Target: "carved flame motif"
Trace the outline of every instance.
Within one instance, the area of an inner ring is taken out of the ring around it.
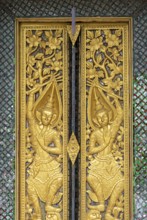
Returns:
[[[108,220],[123,219],[123,214],[124,210],[123,205],[124,178],[123,169],[124,148],[123,139],[123,94],[122,90],[123,80],[123,58],[122,35],[122,29],[94,29],[92,30],[87,30],[86,35],[86,66],[87,90],[88,94],[87,99],[88,106],[87,139],[87,206],[87,220],[94,219],[103,219]]]
[[[27,105],[26,140],[27,144],[26,149],[26,172],[27,177],[26,182],[26,219],[33,220],[41,220],[44,214],[45,220],[56,219],[60,220],[62,215],[62,203],[63,191],[62,193],[63,179],[62,147],[63,142],[62,137],[63,128],[62,113],[62,104],[61,99],[63,90],[62,86],[63,72],[63,31],[59,29],[59,30],[40,31],[40,30],[35,31],[33,30],[27,31],[27,37],[26,44],[27,52],[26,56],[27,60],[26,79],[26,95]]]

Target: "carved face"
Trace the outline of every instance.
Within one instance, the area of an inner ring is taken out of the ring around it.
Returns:
[[[43,110],[41,114],[41,118],[42,124],[45,126],[49,126],[47,125],[51,124],[52,117],[53,115],[51,111],[49,111]]]
[[[98,122],[98,124],[101,126],[99,127],[104,127],[108,125],[109,123],[109,117],[106,111],[101,111],[103,112],[99,112],[96,114],[96,118]]]

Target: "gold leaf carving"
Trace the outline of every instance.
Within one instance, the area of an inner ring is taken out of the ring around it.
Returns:
[[[40,205],[41,200],[44,204],[44,210],[46,214],[46,220],[51,219],[51,215],[60,219],[62,215],[63,187],[63,157],[62,153],[63,149],[63,133],[62,99],[63,85],[61,88],[63,76],[63,48],[63,41],[62,37],[63,33],[63,29],[53,30],[45,31],[39,30],[27,31],[26,42],[27,53],[26,56],[27,60],[26,73],[26,82],[27,110],[26,127],[27,125],[26,134],[27,145],[26,152],[26,194],[27,198],[26,205],[26,218],[42,220],[42,211]]]
[[[97,216],[97,219],[102,219],[102,212],[105,220],[114,219],[121,219],[118,217],[123,216],[123,206],[120,201],[124,195],[124,179],[123,160],[124,156],[123,147],[123,111],[122,107],[123,99],[122,88],[123,90],[123,63],[122,30],[116,29],[95,29],[90,28],[85,30],[86,40],[86,46],[85,50],[86,54],[86,60],[84,61],[86,64],[86,91],[87,95],[86,104],[87,108],[86,123],[86,152],[87,156],[86,175],[86,183],[87,219],[90,220],[92,216]]]

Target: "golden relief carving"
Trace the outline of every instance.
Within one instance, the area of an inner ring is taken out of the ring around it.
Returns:
[[[63,92],[66,96],[63,85],[65,82],[67,85],[66,76],[66,71],[63,79],[63,72],[66,68],[64,50],[65,45],[63,36],[64,34],[63,28],[45,27],[45,31],[42,27],[28,28],[25,25],[25,31],[23,36],[22,41],[22,55],[26,54],[26,59],[22,60],[21,59],[24,75],[22,75],[24,86],[21,91],[26,91],[26,104],[22,102],[22,112],[24,111],[23,106],[25,106],[26,116],[24,125],[26,126],[21,128],[25,130],[26,134],[26,140],[23,144],[26,144],[25,153],[25,170],[21,168],[25,176],[25,190],[23,196],[25,195],[25,217],[23,211],[21,214],[21,219],[36,220],[40,220],[44,219],[49,220],[54,219],[59,220],[63,219],[64,213],[67,210],[63,210],[63,187],[64,174],[66,179],[66,175],[67,169],[64,171],[64,162],[66,159],[65,157],[63,162],[63,152],[65,156],[66,154],[65,150],[63,151],[65,141],[64,141],[66,134],[64,136],[63,125],[67,134],[67,126],[63,124],[64,120],[67,120],[65,114],[63,117]],[[22,163],[23,165],[23,161],[21,158]]]
[[[89,116],[93,119],[91,119],[94,129],[95,130],[90,130],[91,126],[88,128],[89,138],[88,161],[88,167],[87,182],[89,186],[87,191],[89,198],[88,207],[91,211],[91,209],[95,209],[100,211],[100,213],[106,210],[105,219],[112,219],[111,214],[116,203],[120,196],[122,196],[124,181],[123,175],[120,164],[123,159],[123,152],[121,152],[122,149],[118,147],[115,140],[121,125],[123,118],[123,112],[119,102],[117,98],[113,100],[116,107],[115,112],[113,112],[113,108],[111,108],[111,103],[106,100],[97,88],[97,95],[95,86],[91,92],[89,99],[92,99],[93,103],[91,103]],[[112,153],[114,147],[119,156],[118,158]],[[106,209],[105,203],[109,198],[108,204]],[[93,201],[98,205],[91,205]],[[123,208],[118,210],[123,212]],[[93,109],[91,108],[93,104]]]
[[[26,154],[27,178],[27,197],[28,203],[25,205],[32,207],[32,212],[26,210],[26,216],[30,219],[42,220],[42,213],[39,200],[45,203],[46,220],[51,219],[51,215],[56,217],[56,219],[61,219],[61,215],[59,214],[62,210],[62,187],[63,183],[62,162],[62,149],[63,151],[62,136],[62,107],[60,90],[62,90],[62,73],[63,59],[62,61],[63,54],[61,49],[63,40],[62,35],[62,30],[52,31],[44,31],[27,31],[27,71],[26,75],[27,101],[27,121],[28,125],[27,130],[27,137],[28,145]],[[46,84],[47,86],[43,89]]]
[[[123,195],[124,184],[123,169],[123,141],[119,140],[119,134],[121,127],[123,130],[123,112],[120,100],[122,100],[123,71],[122,42],[122,33],[121,29],[114,30],[95,30],[86,32],[86,45],[87,83],[89,95],[88,96],[88,114],[87,135],[87,159],[88,163],[87,170],[87,206],[88,210],[95,210],[99,211],[99,217],[95,219],[101,219],[102,213],[105,213],[105,220],[117,219],[120,215],[123,220],[123,204],[120,206],[116,204]]]
[[[81,129],[86,129],[86,137],[83,132],[81,139],[81,146],[85,146],[85,151],[81,152],[82,157],[82,168],[86,164],[86,173],[83,172],[82,177],[82,185],[81,191],[85,187],[86,192],[82,191],[81,215],[81,219],[112,220],[129,219],[124,217],[124,189],[128,183],[128,179],[124,182],[125,178],[124,167],[124,161],[125,157],[124,152],[124,89],[124,69],[124,29],[119,27],[115,28],[105,28],[98,28],[85,25],[85,28],[83,32],[83,43],[82,50],[85,54],[82,60],[83,64],[82,69],[83,73],[81,81],[86,77],[85,85],[83,82],[81,93],[82,93],[81,104],[82,120]],[[84,208],[84,202],[85,200],[86,210]],[[83,182],[85,178],[86,180],[85,185]],[[86,116],[84,115],[84,111],[86,111]],[[84,69],[86,74],[84,77]],[[85,105],[83,102],[85,97]]]
[[[62,61],[63,54],[61,49],[63,40],[62,35],[63,35],[62,30],[52,31],[44,31],[27,31],[27,63],[26,84],[27,92],[26,90],[27,98],[27,121],[28,125],[27,130],[27,140],[28,142],[26,155],[27,177],[27,199],[28,203],[26,205],[32,207],[32,212],[26,210],[26,215],[28,219],[33,219],[42,220],[42,213],[39,200],[45,203],[46,220],[52,219],[50,216],[54,216],[58,219],[61,219],[61,215],[58,213],[62,212],[62,194],[63,196],[62,187],[63,183],[62,162],[62,153],[63,149],[62,134],[62,107],[60,90],[62,90],[62,73],[63,59]],[[46,84],[47,86],[43,89]]]
[[[27,172],[28,176],[27,180],[27,190],[28,198],[29,202],[33,209],[33,213],[28,214],[33,214],[33,218],[38,220],[42,218],[41,210],[39,202],[39,199],[45,203],[46,219],[49,219],[50,212],[60,213],[62,211],[62,207],[61,203],[62,199],[62,191],[59,190],[62,188],[62,180],[63,176],[62,171],[62,138],[61,133],[62,131],[54,129],[61,119],[61,115],[60,111],[61,103],[59,92],[57,86],[53,80],[44,90],[37,100],[38,104],[34,105],[34,96],[41,88],[36,85],[29,93],[27,109],[28,129],[29,135],[26,139],[30,139],[28,149],[26,157],[30,159],[26,161],[27,165]],[[53,206],[58,204],[58,206]]]
[[[32,23],[28,22],[20,22],[19,31],[19,40],[17,44],[17,51],[20,45],[17,62],[18,68],[18,87],[19,91],[17,103],[17,114],[19,119],[17,123],[18,133],[18,164],[19,192],[17,218],[21,220],[65,220],[69,219],[68,182],[68,154],[73,166],[79,152],[81,161],[80,180],[81,189],[80,194],[80,220],[130,220],[131,213],[130,196],[129,192],[131,189],[129,180],[130,170],[130,138],[131,134],[129,124],[130,101],[128,93],[129,89],[129,46],[128,42],[129,36],[128,27],[128,21],[122,19],[121,25],[112,19],[112,23],[103,18],[93,18],[93,24],[90,19],[77,18],[76,33],[72,36],[71,26],[64,22],[67,18],[56,25],[54,20],[50,23],[45,19],[39,23],[33,20]],[[80,92],[81,108],[80,116],[81,130],[80,137],[81,135],[80,148],[74,133],[73,133],[68,141],[68,126],[69,110],[68,106],[69,98],[68,94],[69,90],[68,85],[68,66],[67,62],[68,50],[67,32],[74,46],[81,30],[80,44],[81,52]]]

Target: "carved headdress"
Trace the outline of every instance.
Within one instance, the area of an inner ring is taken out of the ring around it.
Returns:
[[[55,127],[58,123],[61,118],[62,112],[62,108],[61,99],[59,91],[57,87],[56,81],[53,81],[48,84],[50,85],[47,85],[35,103],[33,110],[36,120],[41,121],[41,113],[44,111],[51,112],[53,115],[54,116],[52,122],[52,127]]]
[[[98,127],[99,127],[97,123],[96,122],[96,117],[95,117],[98,112],[103,111],[107,112],[107,113],[109,117],[109,121],[110,123],[114,120],[115,116],[115,109],[114,107],[106,97],[102,91],[97,87],[96,86],[92,86],[90,89],[88,100],[88,120],[90,125],[94,130]]]
[[[51,94],[48,95],[47,98],[48,99],[45,105],[41,110],[42,111],[48,111],[53,113],[54,112],[55,114],[56,109],[54,109],[54,100],[55,96],[54,98],[54,93],[55,87],[54,89],[54,84],[52,85]]]

